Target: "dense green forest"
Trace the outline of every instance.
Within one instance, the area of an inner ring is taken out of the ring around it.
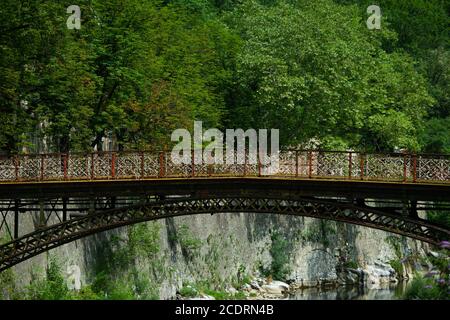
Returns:
[[[11,153],[34,149],[32,135],[50,140],[49,151],[91,150],[100,144],[102,137],[113,136],[120,149],[161,148],[169,144],[172,129],[192,127],[194,119],[204,121],[204,126],[223,128],[280,128],[281,145],[307,147],[312,140],[321,148],[390,151],[397,149],[426,152],[450,152],[450,79],[449,22],[450,2],[446,0],[313,0],[79,0],[75,2],[81,9],[81,29],[68,29],[66,23],[70,15],[66,10],[74,2],[50,0],[2,0],[0,11],[0,151]],[[367,7],[372,4],[379,5],[383,13],[381,30],[369,30],[366,25]]]

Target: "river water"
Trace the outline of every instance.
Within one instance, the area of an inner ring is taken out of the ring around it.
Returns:
[[[403,294],[407,285],[406,281],[398,284],[386,286],[380,289],[354,286],[344,286],[336,288],[312,288],[300,289],[289,296],[289,299],[296,300],[395,300],[402,299]]]

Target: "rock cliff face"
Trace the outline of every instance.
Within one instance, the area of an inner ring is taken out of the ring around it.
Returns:
[[[0,286],[15,286],[14,290],[19,291],[29,283],[32,276],[42,276],[51,258],[56,259],[62,267],[70,287],[75,288],[91,284],[107,265],[116,278],[132,282],[133,287],[138,286],[139,279],[150,280],[154,298],[170,299],[176,296],[177,291],[188,284],[207,283],[212,287],[224,287],[240,282],[246,277],[271,275],[274,279],[286,281],[298,287],[306,287],[322,285],[334,285],[364,282],[370,286],[378,287],[387,282],[396,281],[399,275],[406,277],[412,273],[411,266],[417,257],[425,255],[428,248],[426,244],[377,230],[346,224],[308,218],[265,214],[233,214],[198,215],[166,219],[114,230],[84,238],[60,247],[33,258],[14,267],[11,278]],[[32,227],[32,219],[27,223]],[[124,276],[132,273],[132,277]]]

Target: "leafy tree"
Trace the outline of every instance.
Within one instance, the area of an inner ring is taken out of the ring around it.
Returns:
[[[346,140],[347,146],[383,150],[399,147],[419,149],[416,128],[433,100],[428,94],[424,79],[414,70],[413,61],[404,53],[388,53],[382,49],[382,42],[395,42],[395,34],[386,28],[377,34],[368,30],[357,6],[340,6],[328,0],[313,1],[296,1],[294,5],[282,0],[277,5],[265,6],[255,1],[247,1],[227,18],[229,25],[233,26],[244,40],[242,49],[237,56],[236,85],[230,105],[228,123],[244,127],[262,127],[281,128],[281,140],[284,145],[303,144],[313,138],[328,141],[338,138]],[[390,127],[401,120],[401,130]]]
[[[421,129],[421,146],[424,151],[441,152],[448,152],[447,138],[450,133],[450,127],[446,119],[450,113],[449,93],[450,89],[450,72],[449,67],[450,61],[448,23],[450,8],[449,1],[433,0],[379,0],[376,4],[380,6],[383,14],[382,23],[382,28],[389,27],[398,34],[398,42],[383,45],[386,50],[391,51],[402,49],[408,52],[416,60],[415,67],[427,80],[428,92],[434,97],[434,105],[427,109],[426,122]],[[339,3],[352,4],[358,4],[364,14],[368,5],[372,5],[374,1],[334,0]]]
[[[58,5],[51,1],[22,1],[6,0],[2,2],[0,12],[1,28],[0,44],[0,148],[8,152],[16,152],[28,142],[28,134],[34,129],[37,122],[37,116],[34,106],[34,102],[40,100],[40,84],[38,74],[54,52],[60,37],[54,15],[57,10]]]
[[[314,138],[325,148],[348,148],[389,150],[395,147],[440,152],[447,150],[449,103],[449,64],[446,2],[438,0],[378,1],[383,11],[382,30],[369,31],[365,25],[367,3],[345,0],[269,0],[175,0],[121,1],[79,0],[82,16],[81,30],[67,30],[66,4],[47,0],[28,0],[20,2],[5,0],[0,11],[2,33],[0,37],[0,149],[10,153],[17,152],[27,145],[33,151],[45,150],[42,146],[45,139],[48,150],[67,151],[100,149],[103,136],[113,136],[117,142],[116,148],[161,148],[168,145],[171,130],[180,127],[190,127],[194,119],[204,120],[207,127],[280,127],[283,145],[303,145]]]
[[[438,152],[450,153],[450,117],[445,118],[432,118],[426,121],[423,129],[420,134],[420,138],[421,144],[424,146],[423,151],[431,153],[440,153]]]
[[[228,47],[233,47],[236,39],[220,21],[201,12],[191,12],[185,6],[169,4],[159,0],[139,1],[91,1],[83,0],[78,3],[81,9],[82,21],[80,30],[68,30],[66,24],[67,14],[65,4],[51,1],[28,1],[22,5],[8,0],[0,14],[5,22],[11,16],[15,18],[5,27],[6,32],[1,37],[2,58],[0,73],[0,102],[2,102],[0,147],[13,152],[36,135],[38,142],[46,138],[50,144],[49,148],[61,151],[88,150],[94,147],[101,148],[102,137],[115,136],[120,148],[159,147],[167,143],[174,128],[185,127],[195,119],[202,119],[211,127],[219,124],[224,103],[224,88],[230,79]]]
[[[366,11],[367,7],[374,4],[379,6],[382,11],[382,27],[387,26],[397,32],[399,41],[397,45],[410,51],[434,49],[448,44],[448,14],[450,7],[448,1],[436,0],[379,0],[375,2],[371,0],[335,0],[335,2],[343,4],[358,4],[362,11],[367,16]]]

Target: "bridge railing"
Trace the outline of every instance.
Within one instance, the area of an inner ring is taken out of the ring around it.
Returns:
[[[205,162],[196,163],[194,151],[187,164],[176,164],[172,161],[170,152],[141,151],[80,153],[62,154],[46,154],[22,155],[0,158],[0,182],[41,181],[131,179],[164,178],[177,178],[227,176],[239,177],[244,176],[270,176],[315,179],[326,178],[352,180],[412,182],[418,183],[425,182],[450,183],[450,155],[428,154],[410,154],[402,153],[384,154],[330,151],[300,150],[286,150],[280,152],[276,169],[269,164],[263,164],[258,155],[256,161],[254,156],[247,153],[241,154],[235,154],[233,159],[227,159],[226,152],[222,154],[223,163],[209,164]]]

